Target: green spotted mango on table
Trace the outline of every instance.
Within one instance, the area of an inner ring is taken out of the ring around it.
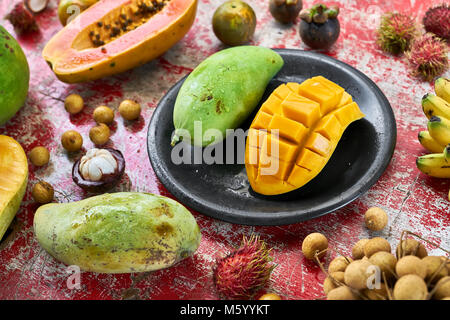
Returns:
[[[85,271],[104,273],[122,273],[151,271],[169,267],[194,253],[199,245],[201,237],[200,230],[195,219],[187,209],[175,201],[165,197],[146,193],[128,192],[121,192],[91,197],[77,202],[56,204],[54,203],[41,206],[37,211],[34,218],[34,229],[37,240],[44,249],[58,260],[68,265],[76,265]]]

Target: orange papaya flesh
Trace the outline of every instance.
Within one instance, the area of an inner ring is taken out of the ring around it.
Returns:
[[[338,85],[319,75],[300,83],[289,83],[280,85],[263,104],[252,123],[247,137],[245,162],[247,174],[251,185],[254,191],[266,195],[273,195],[285,193],[302,187],[316,176],[325,166],[331,157],[345,129],[353,122],[364,117],[358,106],[352,99],[351,95]]]
[[[182,38],[189,30],[195,19],[197,4],[197,0],[100,0],[74,19],[54,36],[47,44],[43,51],[43,56],[59,79],[64,82],[75,83],[93,80],[125,71],[145,63],[160,56]]]

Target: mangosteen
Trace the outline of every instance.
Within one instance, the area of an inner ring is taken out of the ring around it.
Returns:
[[[340,25],[337,17],[339,13],[339,8],[335,6],[328,7],[322,4],[318,4],[313,6],[310,10],[302,10],[300,13],[301,22],[300,23],[300,36],[305,44],[314,49],[329,49],[337,40],[340,33]]]
[[[295,21],[300,12],[302,8],[302,0],[270,0],[269,9],[273,17],[278,21],[285,24],[291,23]]]
[[[82,158],[75,162],[72,171],[72,176],[73,180],[78,186],[87,191],[97,193],[105,192],[117,185],[123,175],[125,168],[125,161],[121,151],[109,148],[101,149],[93,148],[86,153]]]

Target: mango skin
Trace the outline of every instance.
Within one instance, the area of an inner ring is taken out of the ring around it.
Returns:
[[[29,87],[30,71],[26,56],[18,43],[6,29],[0,25],[0,111],[0,126],[4,124],[14,116],[25,103],[27,96]]]
[[[123,273],[152,271],[169,267],[192,254],[196,251],[201,239],[200,230],[195,219],[187,209],[175,201],[165,197],[146,193],[126,192],[106,194],[71,203],[49,204],[40,207],[37,211],[34,218],[34,229],[36,237],[41,246],[56,259],[68,265],[78,265],[82,270],[102,273]]]
[[[174,126],[176,130],[172,140],[172,146],[176,144],[182,136],[182,129],[187,130],[191,138],[189,143],[199,146],[205,146],[222,141],[226,136],[226,129],[236,129],[251,113],[260,101],[269,82],[283,66],[284,62],[281,56],[271,49],[255,46],[239,46],[219,51],[200,63],[184,82],[178,94],[175,104],[173,116]],[[222,139],[206,138],[202,135],[202,139],[194,139],[194,121],[201,121],[203,134],[207,129],[218,129],[222,135]]]

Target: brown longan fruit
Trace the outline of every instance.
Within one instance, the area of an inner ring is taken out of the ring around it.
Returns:
[[[398,258],[409,255],[414,255],[420,258],[423,258],[428,255],[427,251],[423,244],[418,241],[414,239],[405,239],[407,240],[402,240],[400,244],[397,247],[396,252],[397,258]]]
[[[398,276],[399,277],[410,274],[414,274],[422,278],[423,279],[425,279],[427,272],[426,264],[419,258],[415,256],[409,255],[410,256],[406,256],[399,259],[396,265],[396,269],[395,269]]]
[[[263,295],[258,299],[261,300],[282,300],[280,296],[274,293],[267,293]]]
[[[364,217],[366,226],[369,230],[375,231],[379,231],[385,228],[388,223],[388,216],[386,212],[382,209],[378,207],[372,207],[367,210]]]
[[[29,156],[31,163],[35,166],[39,167],[48,164],[50,158],[50,154],[47,148],[40,146],[34,148],[30,151]]]
[[[345,286],[340,286],[328,292],[327,296],[327,300],[358,300],[359,298],[356,294],[352,292],[352,291],[349,287]]]
[[[83,98],[80,95],[76,94],[72,94],[68,96],[67,96],[64,103],[66,111],[70,113],[71,114],[76,114],[82,111],[84,104]]]
[[[354,260],[362,259],[364,256],[364,245],[370,240],[363,238],[365,239],[361,239],[353,246],[352,251],[352,256]]]
[[[114,111],[110,108],[106,106],[99,106],[94,110],[93,115],[93,119],[98,123],[111,124],[114,120]]]
[[[61,137],[61,143],[64,148],[65,149],[70,152],[74,152],[80,150],[83,144],[83,138],[77,131],[71,130],[68,131],[64,132],[62,136]]]
[[[391,252],[391,247],[389,243],[386,239],[380,237],[376,237],[371,239],[364,245],[363,251],[364,249],[364,255],[368,257],[369,258],[375,253],[380,251]]]
[[[351,263],[353,260],[350,258],[342,256],[338,256],[331,261],[328,268],[328,273],[332,274],[330,273],[341,271],[345,271],[345,270],[349,263]]]
[[[397,260],[394,255],[388,252],[382,251],[381,251],[374,253],[369,259],[370,263],[380,268],[381,275],[380,276],[384,273],[386,277],[386,279],[390,279],[394,277],[395,275],[395,269],[397,262]]]
[[[328,241],[326,237],[322,234],[320,233],[312,233],[308,235],[307,235],[303,241],[302,244],[302,251],[305,257],[308,259],[312,260],[317,252],[323,252],[318,255],[318,259],[324,256],[326,252],[324,250],[328,248]]]
[[[52,186],[48,183],[44,181],[40,181],[34,185],[31,192],[32,192],[32,196],[35,201],[41,204],[46,204],[52,202],[54,198],[54,190]]]
[[[431,280],[432,284],[436,282],[440,279],[448,275],[448,271],[445,265],[442,266],[443,262],[442,257],[436,256],[427,256],[422,259],[426,267],[427,273],[427,274],[425,279],[427,282]]]
[[[361,290],[367,288],[367,280],[372,274],[367,270],[372,264],[367,260],[355,260],[348,265],[344,273],[344,279],[346,285],[357,290]]]
[[[439,299],[437,300],[443,299],[447,297],[450,297],[450,276],[445,276],[438,281],[435,286],[435,290],[436,290],[433,296],[434,299]]]
[[[446,267],[449,274],[450,276],[450,258],[442,256],[440,256],[442,262],[444,262],[445,260]]]
[[[103,123],[99,123],[98,125],[91,128],[89,134],[90,139],[95,145],[99,145],[99,146],[103,145],[107,143],[110,137],[110,131],[109,127],[105,124]]]
[[[340,271],[336,272],[334,272],[330,274],[331,277],[326,277],[323,283],[323,289],[326,296],[330,290],[331,291],[333,289],[338,287],[339,285],[332,280],[331,278],[332,276],[336,281],[343,283],[344,283],[344,272]]]
[[[388,300],[389,298],[388,292],[387,292],[385,284],[381,284],[381,286],[378,290],[377,288],[371,289],[364,289],[362,292],[362,294],[371,300]]]
[[[397,300],[424,300],[427,298],[428,290],[426,284],[422,278],[414,274],[408,274],[398,279],[395,284],[393,292],[394,298]]]
[[[129,100],[124,100],[119,106],[119,112],[121,116],[125,119],[130,121],[135,120],[140,117],[141,109],[140,104],[135,101]]]

